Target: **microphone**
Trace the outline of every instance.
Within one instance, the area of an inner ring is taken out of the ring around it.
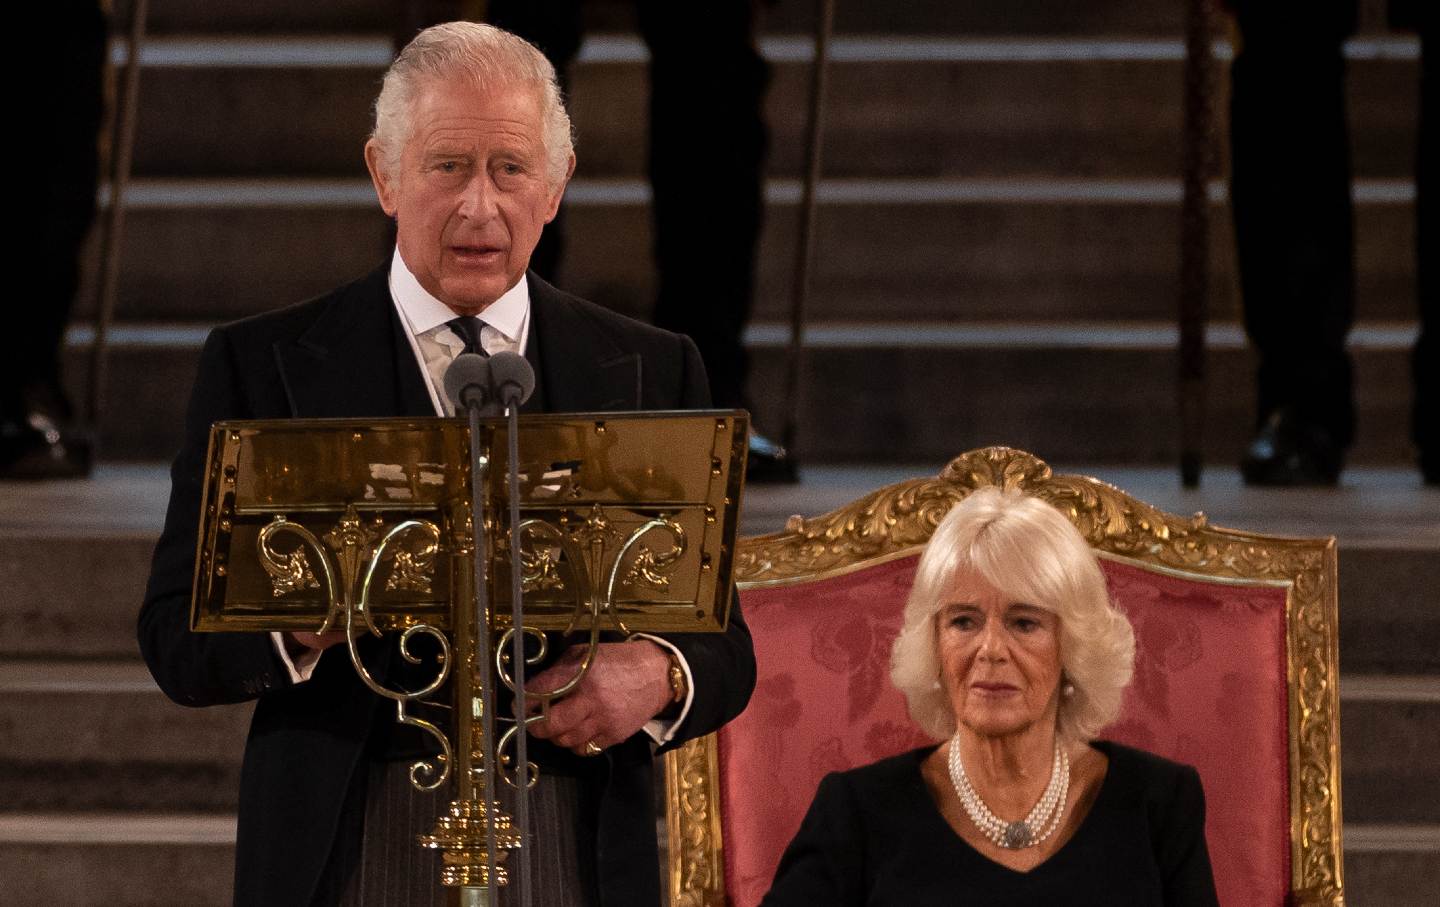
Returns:
[[[444,386],[446,394],[458,413],[472,408],[483,409],[492,396],[491,365],[487,358],[474,353],[462,353],[453,360],[444,375]]]
[[[535,389],[536,377],[533,368],[523,356],[509,351],[500,351],[489,357],[489,368],[490,388],[502,406],[515,408],[527,401]]]

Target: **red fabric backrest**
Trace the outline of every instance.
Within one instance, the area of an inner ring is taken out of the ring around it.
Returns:
[[[1133,622],[1138,642],[1135,678],[1127,692],[1121,718],[1103,736],[1197,766],[1207,793],[1207,838],[1221,903],[1227,907],[1279,907],[1286,902],[1290,877],[1285,619],[1286,589],[1191,580],[1116,561],[1101,560],[1113,597]],[[903,697],[888,683],[889,656],[918,557],[911,556],[817,582],[746,590],[742,595],[760,670],[755,694],[746,712],[718,733],[726,890],[735,907],[753,907],[768,889],[782,851],[796,831],[823,775],[860,765],[930,742],[910,720]]]

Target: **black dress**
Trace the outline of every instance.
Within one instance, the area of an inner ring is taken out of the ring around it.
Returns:
[[[1204,796],[1196,770],[1116,743],[1097,741],[1091,745],[1109,757],[1108,770],[1090,811],[1074,834],[1053,856],[1029,872],[1013,871],[984,856],[959,837],[938,810],[922,776],[921,764],[937,747],[927,747],[823,779],[801,827],[783,856],[772,888],[761,907],[839,907],[843,905],[930,907],[1033,905],[1093,905],[1107,907],[1146,905],[1214,907],[1217,901],[1204,835]]]

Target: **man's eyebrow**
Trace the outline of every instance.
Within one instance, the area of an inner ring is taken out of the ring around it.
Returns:
[[[427,150],[445,149],[452,150],[463,150],[469,152],[474,150],[474,143],[466,141],[462,137],[448,136],[434,136],[424,143],[423,147]]]
[[[422,157],[426,159],[468,157],[472,154],[469,150],[461,148],[457,146],[448,146],[440,144],[424,149]]]

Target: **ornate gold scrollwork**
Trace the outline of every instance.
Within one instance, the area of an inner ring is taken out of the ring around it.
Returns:
[[[710,907],[724,903],[723,856],[717,807],[719,800],[714,770],[718,758],[715,735],[711,734],[688,742],[667,755],[667,833],[671,842],[671,907]]]
[[[1287,659],[1289,675],[1297,679],[1290,690],[1292,893],[1299,904],[1341,907],[1343,900],[1340,831],[1335,562],[1335,541],[1268,537],[1210,527],[1202,513],[1186,518],[1165,513],[1104,482],[1077,475],[1057,475],[1040,459],[1014,448],[994,447],[969,452],[951,461],[937,478],[903,481],[878,490],[828,514],[808,519],[793,518],[782,532],[742,540],[737,547],[735,577],[742,588],[824,578],[918,551],[953,504],[980,487],[1019,488],[1063,510],[1096,550],[1196,576],[1227,580],[1280,583],[1289,586]],[[702,738],[666,755],[673,816],[670,888],[673,904],[708,905],[724,903],[724,883],[718,872],[719,840],[712,788],[715,762]],[[674,810],[675,785],[688,778],[689,790],[710,790],[707,810]]]
[[[319,542],[306,530],[280,514],[259,530],[257,541],[257,551],[262,567],[271,580],[273,596],[278,597],[305,589],[317,589],[321,586],[316,578],[305,554],[304,544],[310,544],[318,549]],[[274,546],[275,535],[286,531],[300,536],[303,544],[288,553],[280,553]]]
[[[360,572],[363,564],[373,557],[372,545],[376,535],[375,530],[362,521],[354,503],[347,506],[339,521],[323,538],[333,552],[342,576],[350,583]]]
[[[520,532],[521,540],[520,560],[522,571],[522,591],[527,593],[563,589],[565,584],[559,569],[559,558],[556,547],[541,544],[539,527],[550,525],[531,520],[522,523]],[[527,550],[525,541],[530,543]]]
[[[433,538],[409,549],[399,549],[394,552],[392,570],[385,584],[385,591],[412,591],[427,595],[432,594],[435,560],[439,547],[438,538]]]
[[[687,547],[687,540],[683,527],[672,520],[667,519],[646,524],[651,528],[665,529],[671,536],[672,542],[668,550],[658,552],[648,545],[642,545],[621,583],[624,587],[644,586],[654,590],[665,590],[669,588],[670,580],[669,573],[679,562]]]
[[[512,756],[508,751],[517,746],[519,730],[543,719],[543,713],[526,717],[523,723],[504,716],[497,716],[503,721],[512,722],[512,726],[505,730],[495,747],[498,764],[498,774],[513,788],[518,788],[515,778],[515,769],[518,764],[518,756]],[[511,668],[511,658],[512,644],[516,629],[512,627],[502,633],[495,648],[496,675],[504,686],[513,693],[517,691],[517,680]],[[534,665],[543,661],[549,652],[548,638],[544,632],[528,627],[521,627],[520,632],[528,634],[537,641],[536,651],[525,658],[526,665]],[[537,780],[538,766],[527,760],[528,781],[527,788],[532,788]],[[536,698],[538,694],[526,692],[528,697]]]
[[[304,546],[310,546],[323,570],[325,592],[329,602],[326,618],[316,632],[328,632],[337,618],[343,621],[347,652],[356,675],[373,692],[397,703],[397,722],[414,727],[434,738],[443,752],[433,760],[419,760],[410,767],[410,781],[420,790],[435,790],[449,779],[453,751],[447,735],[433,723],[407,713],[407,704],[420,701],[439,690],[450,672],[451,654],[449,640],[438,628],[422,624],[409,627],[399,636],[400,655],[411,664],[420,664],[422,659],[412,651],[412,642],[418,634],[432,637],[439,646],[437,676],[421,689],[413,692],[391,690],[378,683],[362,662],[355,642],[359,631],[380,635],[372,619],[370,605],[372,587],[381,564],[389,558],[399,564],[399,554],[409,554],[407,570],[431,570],[441,534],[437,526],[426,520],[405,520],[386,531],[377,544],[373,544],[379,530],[366,525],[353,504],[347,507],[339,522],[323,538],[329,549],[311,531],[279,514],[259,532],[257,549],[259,560],[275,584],[279,571],[286,579],[309,576],[314,588],[319,588],[303,556]],[[303,545],[287,555],[278,553],[273,546],[275,536],[285,533],[297,536]],[[404,539],[421,538],[421,542],[407,549],[398,547]],[[296,565],[306,565],[302,573]]]
[[[575,570],[573,586],[575,608],[566,632],[571,632],[585,616],[588,627],[582,655],[571,677],[551,691],[526,693],[540,708],[522,721],[499,715],[500,721],[515,721],[501,736],[496,747],[502,777],[514,787],[513,769],[517,760],[510,753],[522,728],[545,719],[553,703],[571,694],[583,681],[595,661],[603,625],[608,624],[627,637],[630,633],[614,606],[614,596],[627,556],[638,545],[642,550],[632,563],[649,554],[646,564],[657,586],[669,581],[665,573],[677,562],[685,550],[686,538],[683,528],[670,518],[652,518],[626,534],[617,529],[601,505],[593,505],[581,525],[570,533],[546,521],[531,518],[518,526],[522,539],[529,539],[534,553],[546,539],[561,551],[571,565],[588,564],[589,572]],[[518,688],[510,654],[516,628],[509,628],[501,635],[495,650],[496,674],[502,684],[513,693]],[[656,529],[670,534],[671,548],[658,555],[642,543],[642,538]],[[533,628],[519,628],[538,640],[538,651],[526,657],[527,665],[539,664],[547,655],[548,637]],[[521,565],[540,564],[521,548]],[[547,551],[547,561],[558,574],[558,557]],[[588,558],[582,546],[590,547]],[[627,576],[636,572],[633,566]]]
[[[586,564],[585,553],[580,546],[581,535],[567,533],[558,526],[540,519],[527,519],[520,524],[519,532],[522,538],[531,540],[531,552],[538,551],[548,535],[552,548],[546,548],[544,558],[559,579],[559,585],[555,588],[565,588],[565,581],[559,570],[559,562],[561,555],[570,566],[570,582],[574,608],[564,633],[572,632],[589,610],[592,598],[590,576],[581,566]],[[591,521],[587,519],[586,528],[581,531],[585,540],[591,539]],[[522,563],[525,556],[522,544]],[[553,548],[558,548],[560,553],[556,554]]]
[[[420,534],[428,540],[427,547],[438,547],[440,532],[435,524],[422,520],[407,520],[391,528],[369,555],[358,600],[346,608],[346,643],[353,669],[371,691],[396,703],[398,723],[417,728],[437,741],[442,751],[434,760],[419,760],[410,766],[410,781],[417,789],[429,791],[438,788],[448,780],[453,759],[453,749],[447,736],[436,724],[407,714],[407,703],[420,701],[440,689],[449,675],[452,660],[449,640],[438,628],[423,624],[408,627],[399,638],[399,652],[407,662],[418,665],[423,660],[411,651],[411,642],[418,634],[433,638],[441,649],[437,657],[439,669],[435,677],[421,689],[411,692],[392,690],[378,683],[363,664],[356,647],[355,616],[362,617],[373,634],[379,635],[369,617],[371,589],[376,574],[390,546],[406,535]]]

